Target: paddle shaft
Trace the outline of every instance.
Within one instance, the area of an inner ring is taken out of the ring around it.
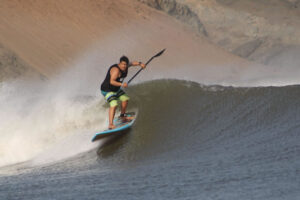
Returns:
[[[145,67],[156,57],[160,56],[165,50],[164,48],[162,51],[161,51],[157,54],[152,57],[146,62]],[[133,75],[127,83],[129,86],[129,84],[141,71],[145,68],[141,68],[138,72],[135,72],[137,73]]]
[[[146,62],[145,67],[156,57],[160,56],[166,49],[164,49],[152,57]],[[142,67],[137,73],[133,75],[127,83],[129,85],[130,82],[144,69]],[[117,93],[117,94],[121,91],[121,87]],[[124,79],[122,82],[123,84]]]
[[[137,73],[136,71],[136,74],[132,76],[128,82],[126,83],[129,84],[141,71],[145,68],[141,68]],[[154,56],[152,57],[146,62],[145,67],[156,57]]]

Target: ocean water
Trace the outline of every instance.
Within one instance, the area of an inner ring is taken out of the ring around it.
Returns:
[[[284,199],[295,200],[300,199],[300,122],[300,85],[273,87],[227,87],[215,85],[203,85],[189,81],[169,79],[163,79],[139,83],[126,89],[131,98],[129,110],[138,109],[139,115],[133,127],[119,135],[103,139],[92,143],[90,140],[94,133],[107,126],[107,107],[100,96],[76,96],[63,101],[58,97],[54,100],[36,103],[27,110],[23,100],[20,107],[16,107],[14,102],[5,107],[6,117],[2,116],[2,135],[0,151],[0,199],[182,199],[270,199]],[[14,129],[9,124],[13,121],[18,132],[3,133]],[[39,101],[32,96],[27,104]],[[52,123],[41,126],[41,122],[49,121]],[[25,135],[20,130],[26,130]],[[16,119],[20,120],[18,125]]]

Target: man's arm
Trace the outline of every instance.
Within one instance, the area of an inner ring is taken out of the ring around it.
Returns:
[[[115,67],[113,67],[110,71],[110,77],[111,75],[110,80],[110,84],[114,86],[117,86],[118,87],[122,85],[122,83],[116,81],[119,75],[119,69]]]
[[[146,67],[145,64],[141,63],[143,62],[134,61],[130,63],[129,66],[129,67],[132,66],[140,66],[144,69]]]
[[[126,88],[128,87],[127,83],[121,83],[116,81],[119,75],[119,69],[115,67],[113,67],[110,72],[111,77],[110,80],[110,84],[118,87],[122,87]]]

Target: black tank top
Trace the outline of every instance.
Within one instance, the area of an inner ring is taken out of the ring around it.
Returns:
[[[115,64],[111,66],[108,71],[104,80],[101,85],[101,90],[107,92],[116,92],[121,88],[118,86],[114,86],[110,84],[110,78],[111,80],[110,72],[113,67],[117,67],[121,73],[121,76],[116,79],[116,81],[122,83],[122,82],[127,75],[128,71],[128,66],[126,70],[127,71],[123,71],[119,68],[118,64]]]

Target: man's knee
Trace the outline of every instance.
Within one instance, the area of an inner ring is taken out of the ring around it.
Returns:
[[[119,97],[120,101],[124,102],[127,101],[128,102],[130,98],[129,97],[129,96],[125,94]]]
[[[118,106],[118,101],[117,100],[113,100],[109,102],[110,107],[114,107]]]

